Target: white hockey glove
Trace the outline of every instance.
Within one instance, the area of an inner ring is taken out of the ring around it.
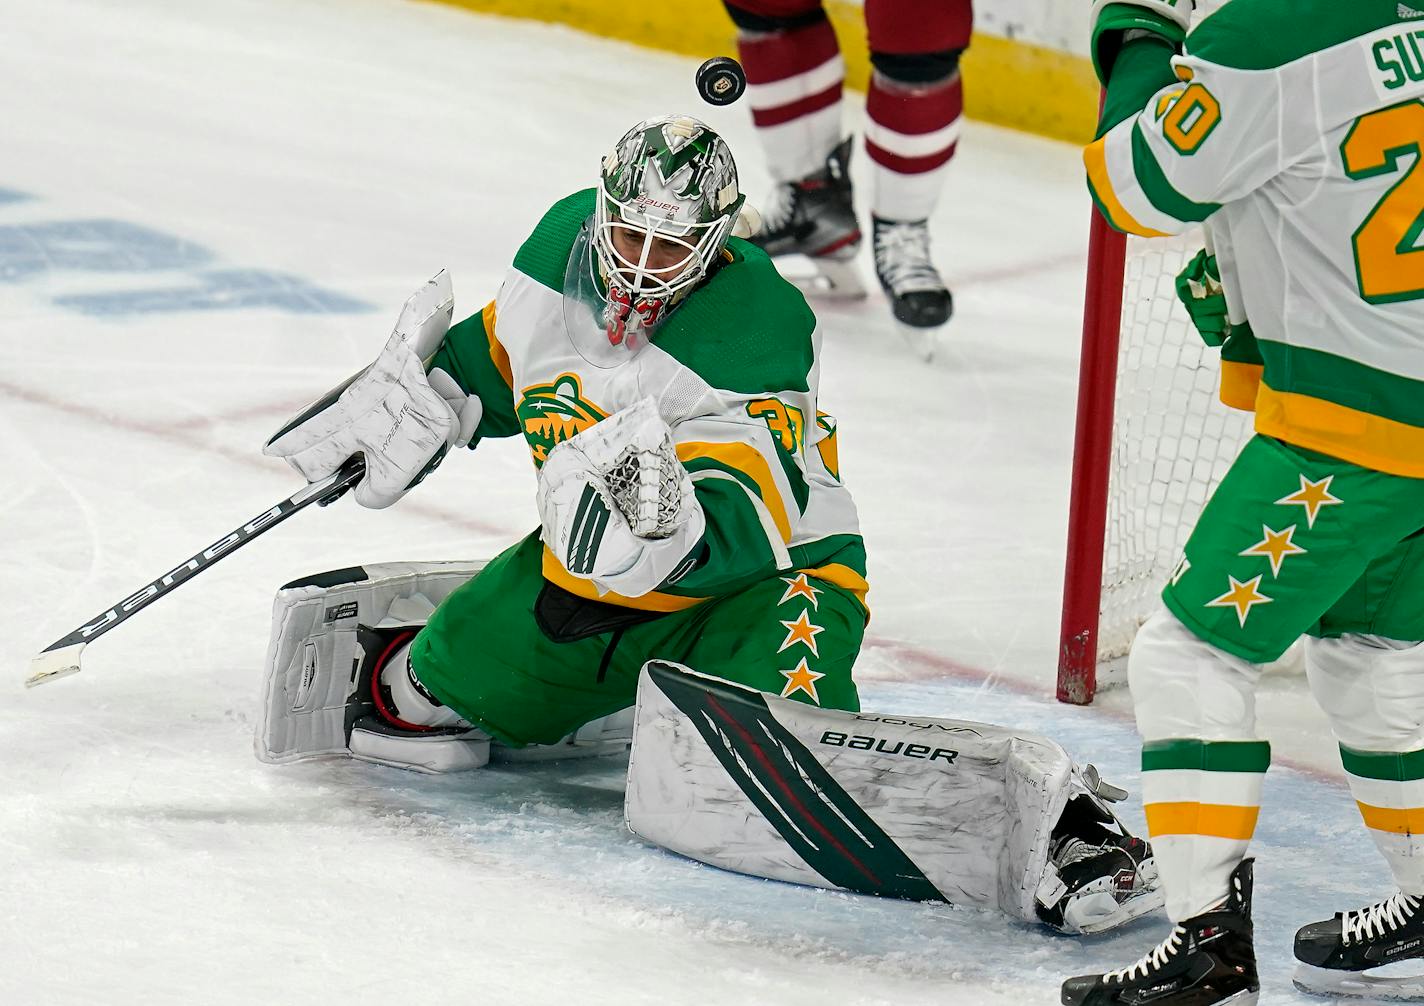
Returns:
[[[592,581],[601,593],[612,591],[631,597],[642,596],[666,581],[699,542],[707,525],[688,473],[677,457],[669,429],[651,399],[644,399],[554,447],[540,472],[537,500],[545,541],[569,574]]]
[[[393,332],[374,363],[303,411],[267,442],[263,454],[284,458],[310,483],[328,477],[355,453],[365,456],[366,474],[355,490],[356,501],[369,509],[389,507],[438,465],[449,449],[468,444],[483,413],[479,398],[466,395],[450,375],[438,369],[426,374],[426,361],[440,347],[453,315],[453,298],[449,276],[443,270],[407,300]]]
[[[1194,0],[1095,0],[1091,16],[1091,52],[1099,80],[1106,87],[1117,55],[1126,41],[1141,34],[1156,35],[1179,49],[1192,25]]]

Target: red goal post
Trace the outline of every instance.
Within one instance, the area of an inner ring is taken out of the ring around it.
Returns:
[[[1158,597],[1204,504],[1252,432],[1250,414],[1231,410],[1219,401],[1220,355],[1203,342],[1176,296],[1175,276],[1207,242],[1199,227],[1175,238],[1123,239],[1095,211],[1091,227],[1057,684],[1058,699],[1077,704],[1091,702],[1099,687],[1122,680],[1133,634],[1158,605]]]
[[[1087,278],[1079,378],[1056,693],[1059,701],[1075,704],[1091,703],[1097,689],[1098,635],[1116,383],[1127,237],[1111,228],[1095,207],[1090,222]]]

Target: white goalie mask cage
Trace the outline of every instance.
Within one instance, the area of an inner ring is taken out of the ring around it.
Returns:
[[[643,121],[627,132],[604,160],[594,221],[593,246],[600,273],[608,288],[608,333],[610,341],[636,350],[643,340],[637,335],[652,329],[675,303],[710,273],[734,226],[745,198],[739,192],[735,165],[726,142],[701,121],[684,115]],[[660,261],[670,247],[683,253],[670,262]]]

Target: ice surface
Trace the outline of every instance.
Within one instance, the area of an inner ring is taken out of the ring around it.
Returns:
[[[0,583],[0,1004],[382,1003],[400,997],[509,1003],[1053,1003],[1063,975],[1133,960],[1165,931],[1160,919],[1083,944],[975,912],[808,891],[719,873],[643,847],[621,828],[619,762],[501,767],[445,781],[350,764],[271,769],[252,758],[251,737],[272,590],[298,575],[370,561],[490,556],[535,523],[528,452],[508,441],[453,460],[393,511],[364,512],[350,502],[300,515],[88,648],[84,674],[27,692],[20,686],[30,656],[184,556],[293,491],[295,476],[258,447],[291,412],[371,358],[407,295],[443,266],[451,269],[460,318],[493,296],[512,251],[550,201],[590,183],[604,149],[636,118],[683,109],[713,120],[739,150],[753,200],[766,190],[745,107],[700,107],[691,86],[694,63],[539,26],[379,0],[6,3],[0,84],[6,96],[0,178]],[[1135,742],[1121,695],[1085,711],[1051,702],[1087,205],[1073,149],[971,124],[934,229],[960,310],[951,337],[932,366],[911,358],[880,299],[828,311],[823,405],[840,417],[843,469],[859,500],[871,558],[873,625],[860,672],[868,708],[1012,721],[1058,736],[1117,780],[1134,783]],[[1295,925],[1385,893],[1385,878],[1340,783],[1335,755],[1291,680],[1272,681],[1266,720],[1280,750],[1305,767],[1270,779],[1260,835],[1260,940],[1270,1002],[1305,1002],[1287,989],[1289,938]]]

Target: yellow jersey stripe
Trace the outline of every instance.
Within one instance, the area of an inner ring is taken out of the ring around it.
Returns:
[[[1298,393],[1278,392],[1262,383],[1256,401],[1256,429],[1259,433],[1379,471],[1407,477],[1424,478],[1424,429]]]
[[[693,458],[706,457],[743,473],[755,483],[784,543],[789,544],[792,536],[790,515],[783,496],[775,481],[770,467],[764,455],[748,444],[739,442],[725,443],[695,441],[676,444],[678,457],[685,463]]]
[[[1253,835],[1259,813],[1259,807],[1180,802],[1176,803],[1152,803],[1145,806],[1150,838],[1169,835],[1191,835],[1249,841]]]
[[[1150,229],[1139,223],[1125,207],[1112,187],[1106,156],[1106,142],[1109,134],[1100,138],[1085,148],[1084,159],[1090,186],[1108,215],[1110,223],[1119,230],[1144,237],[1166,237],[1165,233]]]
[[[496,302],[492,299],[482,311],[482,319],[489,343],[489,355],[495,367],[507,385],[513,390],[512,371],[508,354],[498,339],[496,333]]]
[[[633,609],[666,613],[685,610],[705,602],[706,598],[677,596],[654,591],[637,597],[630,597],[613,592],[600,595],[592,582],[570,574],[545,544],[542,562],[542,573],[545,579],[565,590],[582,598]]]
[[[1254,411],[1263,371],[1263,365],[1223,360],[1221,364],[1220,401],[1229,407],[1244,411]]]
[[[822,567],[799,570],[808,576],[824,581],[852,593],[863,607],[868,611],[867,596],[869,585],[866,579],[853,569],[842,564],[832,563]]]

